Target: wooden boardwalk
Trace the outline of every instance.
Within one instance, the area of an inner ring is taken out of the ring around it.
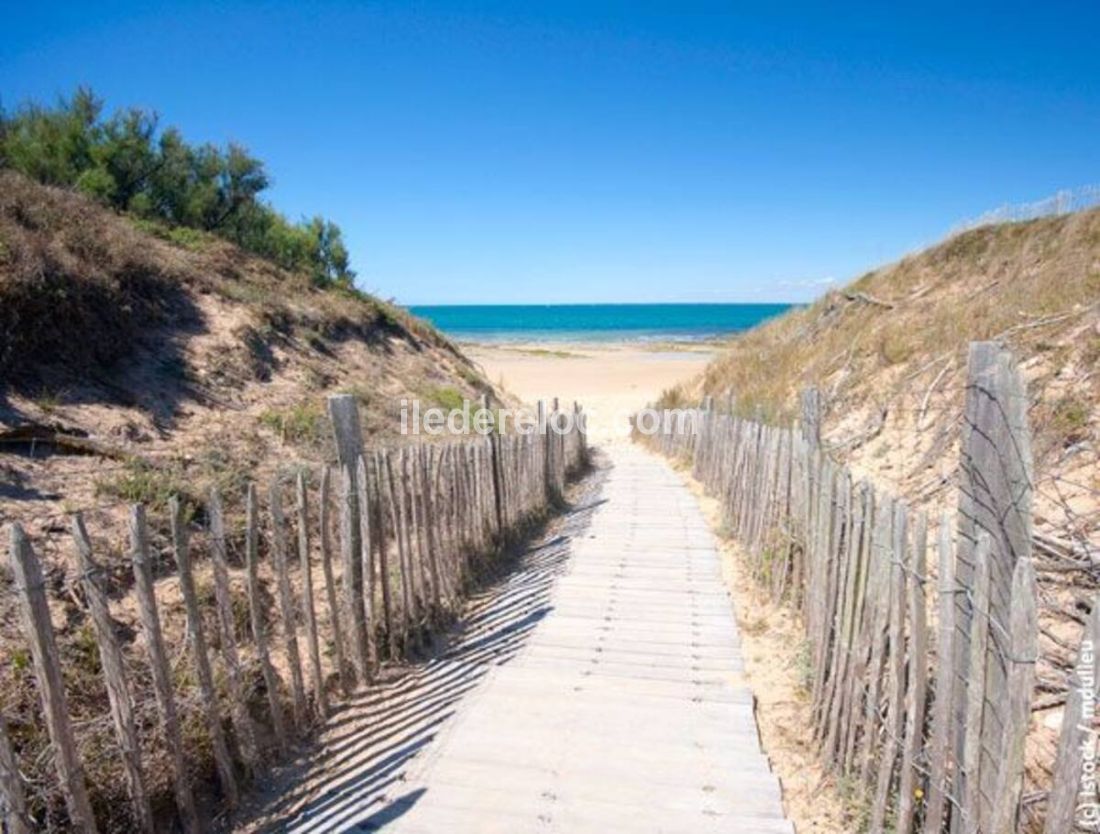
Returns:
[[[714,542],[696,500],[664,462],[631,446],[613,446],[608,453],[602,487],[563,535],[535,548],[516,574],[480,604],[454,648],[420,674],[424,680],[395,684],[395,692],[361,708],[375,717],[343,716],[339,754],[328,751],[298,776],[314,793],[304,805],[268,817],[267,829],[305,832],[382,830],[396,834],[648,832],[794,832],[783,816],[778,783],[760,750],[749,691],[742,681],[738,637]],[[348,752],[348,724],[369,735],[381,712],[406,729],[368,757]],[[426,700],[446,705],[438,711],[401,716],[402,702],[420,708]]]

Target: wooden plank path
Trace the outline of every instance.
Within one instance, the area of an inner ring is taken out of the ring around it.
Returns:
[[[270,816],[267,828],[300,832],[384,830],[395,834],[525,832],[794,832],[782,813],[779,785],[759,747],[750,693],[742,680],[738,636],[714,541],[696,500],[664,461],[634,447],[614,446],[608,452],[602,490],[563,534],[533,551],[515,574],[474,611],[454,648],[422,672],[430,685],[406,681],[375,701],[390,705],[390,722],[406,724],[404,733],[359,762],[348,751],[347,715],[342,723],[341,753],[321,755],[312,767],[329,775],[302,772],[298,784],[314,784],[312,799],[284,817]],[[378,717],[356,721],[367,739]],[[422,712],[427,702],[446,705],[440,711]],[[401,702],[417,708],[402,717]],[[443,692],[430,683],[448,681]]]

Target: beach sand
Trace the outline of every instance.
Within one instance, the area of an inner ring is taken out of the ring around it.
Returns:
[[[579,401],[587,415],[589,438],[594,444],[628,439],[630,415],[659,396],[662,391],[679,383],[688,382],[703,370],[716,351],[715,345],[684,343],[553,343],[465,344],[463,350],[482,366],[488,378],[527,403],[558,397],[563,405]]]

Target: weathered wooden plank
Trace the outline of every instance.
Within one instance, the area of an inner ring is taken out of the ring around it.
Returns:
[[[1032,517],[1032,460],[1027,415],[1028,401],[1024,384],[1010,352],[997,342],[974,342],[970,346],[960,466],[960,487],[958,509],[958,577],[964,588],[968,586],[975,570],[972,557],[978,531],[985,531],[991,538],[989,615],[997,624],[1008,624],[1012,577],[1016,560],[1030,554]],[[1001,763],[1005,705],[1000,697],[990,700],[981,732],[981,746],[985,762],[979,769],[983,783],[976,794],[983,797],[980,822],[985,825],[991,815],[995,775]],[[989,636],[992,648],[981,659],[987,668],[980,673],[990,692],[1004,693],[1007,671],[1004,659],[1009,652],[1003,628],[994,628]],[[970,610],[961,596],[957,616],[961,631],[956,650],[956,670],[963,682],[975,674],[967,665],[970,655],[966,648],[966,636],[970,631]],[[956,716],[962,739],[968,734],[963,723],[967,714],[960,709]],[[964,790],[969,773],[961,773]]]
[[[927,629],[925,583],[927,540],[927,520],[922,512],[917,516],[914,528],[912,554],[909,573],[907,577],[909,637],[908,669],[908,689],[906,697],[906,725],[899,784],[896,833],[909,834],[914,830],[914,813],[918,805],[916,793],[920,780],[917,768],[923,746],[923,736],[925,721],[927,673]]]
[[[187,762],[181,739],[177,708],[171,680],[171,674],[161,629],[150,557],[144,508],[140,505],[133,505],[130,517],[130,529],[135,590],[154,684],[154,691],[170,759],[172,763],[176,801],[184,830],[190,833],[200,830],[187,770]]]
[[[0,711],[0,820],[6,828],[7,834],[33,834],[34,824],[29,813],[23,781],[11,744],[5,716]]]
[[[339,684],[344,695],[349,695],[353,685],[348,672],[344,649],[344,632],[342,626],[332,562],[331,525],[330,511],[331,505],[331,468],[326,466],[322,468],[319,499],[319,520],[321,555],[326,599],[328,607],[333,641],[333,651]]]
[[[878,763],[876,752],[885,655],[889,623],[889,607],[892,551],[893,500],[883,499],[876,505],[876,519],[872,542],[871,565],[872,575],[868,581],[869,602],[871,606],[868,621],[870,629],[866,643],[870,648],[870,658],[863,677],[866,692],[862,728],[858,741],[862,746],[862,761],[859,779],[860,794],[865,796]]]
[[[30,647],[44,717],[53,747],[60,785],[73,828],[92,833],[97,830],[88,795],[82,767],[71,724],[57,646],[49,611],[41,565],[20,525],[12,522],[10,537],[11,565],[21,606],[24,628]]]
[[[906,616],[906,569],[909,555],[908,532],[908,509],[905,503],[899,500],[894,505],[893,539],[889,570],[890,584],[889,639],[887,664],[889,671],[889,685],[884,736],[869,829],[872,834],[881,834],[884,827],[899,746],[905,725],[904,707],[905,685],[904,678],[905,660],[904,627]]]
[[[398,569],[396,576],[400,584],[401,618],[399,629],[401,637],[402,650],[407,653],[410,631],[415,621],[415,604],[413,598],[412,575],[410,561],[403,485],[399,476],[401,471],[401,457],[395,462],[393,453],[384,453],[387,469],[389,506],[394,534]]]
[[[181,593],[185,605],[188,643],[193,657],[202,703],[212,747],[219,780],[228,806],[234,809],[239,803],[240,796],[231,756],[225,737],[209,659],[202,617],[195,586],[187,532],[181,503],[176,495],[169,498],[169,509],[174,555],[178,568]]]
[[[938,607],[939,615],[936,660],[935,696],[928,749],[929,772],[927,801],[925,811],[924,834],[940,834],[947,814],[949,763],[954,752],[951,741],[955,713],[954,704],[956,692],[953,660],[956,625],[956,596],[955,555],[951,538],[951,516],[945,511],[941,517],[937,542],[938,562]]]
[[[812,446],[819,446],[821,438],[821,416],[822,408],[820,391],[815,387],[810,387],[802,390],[801,395],[801,427],[804,440]]]
[[[265,618],[267,609],[261,597],[258,570],[258,519],[259,511],[255,485],[249,482],[246,494],[246,579],[252,632],[257,659],[260,665],[266,691],[275,747],[281,753],[285,753],[287,746],[287,729],[279,693],[279,681],[271,662],[268,644]]]
[[[359,555],[361,551],[359,509],[355,482],[357,462],[363,451],[362,429],[356,398],[348,393],[328,397],[328,407],[336,444],[338,463],[342,477],[343,497],[342,512],[351,512],[347,525],[342,524],[340,529],[350,537],[346,545],[342,542],[343,569],[342,582],[345,589],[345,603],[349,607],[347,620],[349,634],[348,646],[356,672],[362,681],[365,677],[364,671],[367,655],[366,625],[362,612],[363,579]]]
[[[1008,642],[1010,649],[1008,672],[1006,680],[1003,738],[1000,748],[1001,760],[996,775],[989,834],[1010,834],[1015,831],[1024,770],[1024,746],[1030,723],[1031,707],[1035,676],[1035,665],[1038,655],[1038,604],[1036,580],[1030,556],[1021,556],[1016,562],[1012,585]]]
[[[1073,830],[1077,817],[1079,793],[1082,787],[1086,751],[1095,755],[1095,737],[1093,733],[1097,700],[1100,690],[1100,594],[1093,597],[1092,611],[1080,644],[1070,680],[1046,812],[1044,834],[1064,834]]]
[[[966,694],[965,740],[962,759],[962,807],[964,831],[968,834],[976,834],[982,830],[982,809],[979,768],[981,764],[982,730],[982,718],[987,704],[985,675],[986,665],[984,661],[988,646],[990,627],[989,598],[991,536],[983,530],[978,532],[977,543],[973,551],[974,570],[972,587],[973,607],[969,644],[970,661],[968,665],[970,672]]]
[[[236,627],[228,569],[228,560],[223,511],[219,492],[213,487],[208,498],[207,510],[211,556],[217,614],[219,644],[231,693],[231,713],[236,741],[246,772],[255,773],[260,763],[260,754],[255,724],[248,708],[248,686],[243,674],[237,643]]]
[[[111,716],[119,746],[135,821],[139,831],[153,832],[153,818],[141,762],[141,749],[133,712],[133,702],[122,649],[117,633],[117,624],[111,616],[103,583],[104,569],[92,556],[92,545],[84,524],[82,514],[78,512],[72,516],[72,531],[76,547],[82,587],[95,634],[108,697]]]
[[[371,480],[371,491],[374,496],[375,522],[373,526],[377,534],[379,583],[381,587],[382,613],[390,658],[396,656],[397,630],[393,582],[388,547],[388,539],[386,523],[388,502],[388,486],[387,470],[383,451],[379,451],[372,455],[369,473]]]
[[[271,484],[269,494],[271,520],[272,524],[271,551],[275,575],[290,677],[294,726],[302,733],[308,720],[300,653],[297,636],[297,614],[288,574],[285,517],[282,507],[281,485],[276,477]]]
[[[315,709],[319,717],[324,718],[328,712],[328,701],[322,668],[320,646],[314,602],[314,596],[309,528],[308,492],[305,473],[299,471],[296,481],[298,551],[302,588],[302,611],[304,621]]]
[[[357,462],[356,482],[358,494],[361,551],[359,555],[364,580],[362,601],[364,621],[364,629],[367,640],[367,655],[364,665],[364,676],[366,681],[373,679],[378,667],[378,656],[376,636],[377,628],[375,605],[375,573],[373,559],[375,532],[372,528],[372,503],[370,493],[370,480],[364,456],[360,456]]]
[[[841,617],[838,638],[840,644],[837,667],[834,671],[834,693],[828,723],[828,731],[823,750],[826,757],[835,764],[840,764],[841,742],[844,737],[841,726],[846,715],[847,697],[850,670],[853,663],[857,582],[861,569],[862,541],[865,534],[864,509],[866,501],[865,494],[869,487],[864,482],[855,487],[854,498],[849,505],[847,520],[848,529],[846,555],[847,564],[841,591],[842,596]]]
[[[340,539],[342,572],[341,583],[346,621],[351,624],[349,629],[350,653],[356,681],[361,684],[367,680],[369,665],[369,657],[365,613],[363,605],[359,521],[357,489],[352,469],[353,463],[340,466],[341,479],[340,500]]]

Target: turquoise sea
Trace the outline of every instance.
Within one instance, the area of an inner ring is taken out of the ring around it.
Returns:
[[[790,304],[722,304],[576,304],[554,305],[423,305],[409,307],[412,313],[428,320],[454,339],[469,342],[567,341],[666,341],[698,341],[727,336],[750,328],[791,308]]]

